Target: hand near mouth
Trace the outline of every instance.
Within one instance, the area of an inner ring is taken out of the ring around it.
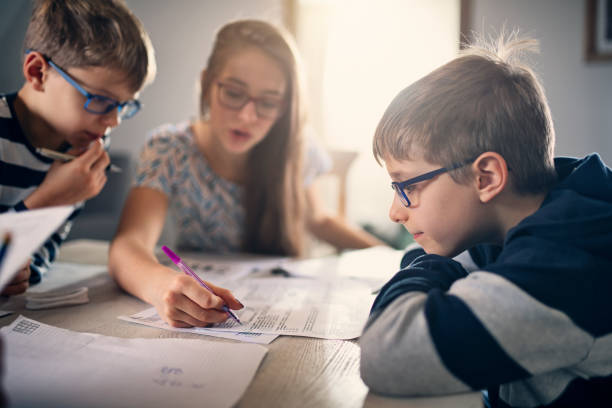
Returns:
[[[43,181],[24,201],[27,208],[31,209],[57,205],[72,205],[95,196],[100,192],[106,182],[106,168],[110,162],[108,154],[104,149],[102,139],[90,144],[86,151],[77,154],[83,148],[71,149],[68,153],[77,157],[69,161],[57,160],[52,164]]]

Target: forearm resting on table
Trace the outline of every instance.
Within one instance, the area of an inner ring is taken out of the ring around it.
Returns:
[[[319,239],[323,240],[340,249],[359,249],[366,248],[378,245],[387,245],[375,237],[358,227],[351,225],[343,219],[324,214],[311,218],[308,222],[308,226],[313,235]]]
[[[170,274],[170,270],[159,263],[155,257],[152,250],[150,250],[133,238],[125,236],[118,236],[112,241],[109,254],[109,273],[123,289],[132,294],[149,303],[152,303],[159,298],[158,288],[163,287]]]

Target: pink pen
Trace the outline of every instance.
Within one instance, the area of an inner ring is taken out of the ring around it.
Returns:
[[[192,277],[197,280],[199,284],[210,292],[214,294],[213,290],[187,265],[171,250],[166,246],[162,246],[162,249],[164,252],[177,266],[180,269],[186,274]],[[236,315],[229,309],[227,305],[223,305],[223,310],[229,314],[237,323],[242,324]]]

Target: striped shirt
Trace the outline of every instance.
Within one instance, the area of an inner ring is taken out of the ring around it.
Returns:
[[[361,338],[361,373],[365,383],[375,392],[404,396],[446,394],[487,389],[491,407],[612,407],[612,317],[612,172],[595,153],[580,160],[565,158],[555,160],[560,182],[549,193],[539,209],[508,231],[503,246],[477,245],[454,259],[428,254],[418,249],[407,253],[400,272],[382,289],[373,306],[370,318]]]
[[[0,213],[28,210],[23,201],[42,183],[53,161],[36,153],[35,149],[25,137],[14,111],[14,102],[17,94],[0,95]],[[80,210],[80,205],[68,219],[32,256],[30,282],[35,283],[39,281],[56,257],[60,246],[67,236],[72,225],[72,220]]]

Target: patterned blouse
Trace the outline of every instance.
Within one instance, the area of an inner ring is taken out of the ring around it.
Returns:
[[[245,210],[242,204],[244,189],[241,185],[226,180],[214,173],[207,161],[198,149],[188,121],[176,125],[168,124],[154,129],[147,141],[140,156],[136,179],[133,186],[153,188],[164,193],[170,200],[169,212],[178,236],[178,248],[218,253],[240,252],[245,230]],[[310,140],[308,140],[304,180],[306,187],[319,175],[328,171],[331,167],[331,160],[328,154]]]

